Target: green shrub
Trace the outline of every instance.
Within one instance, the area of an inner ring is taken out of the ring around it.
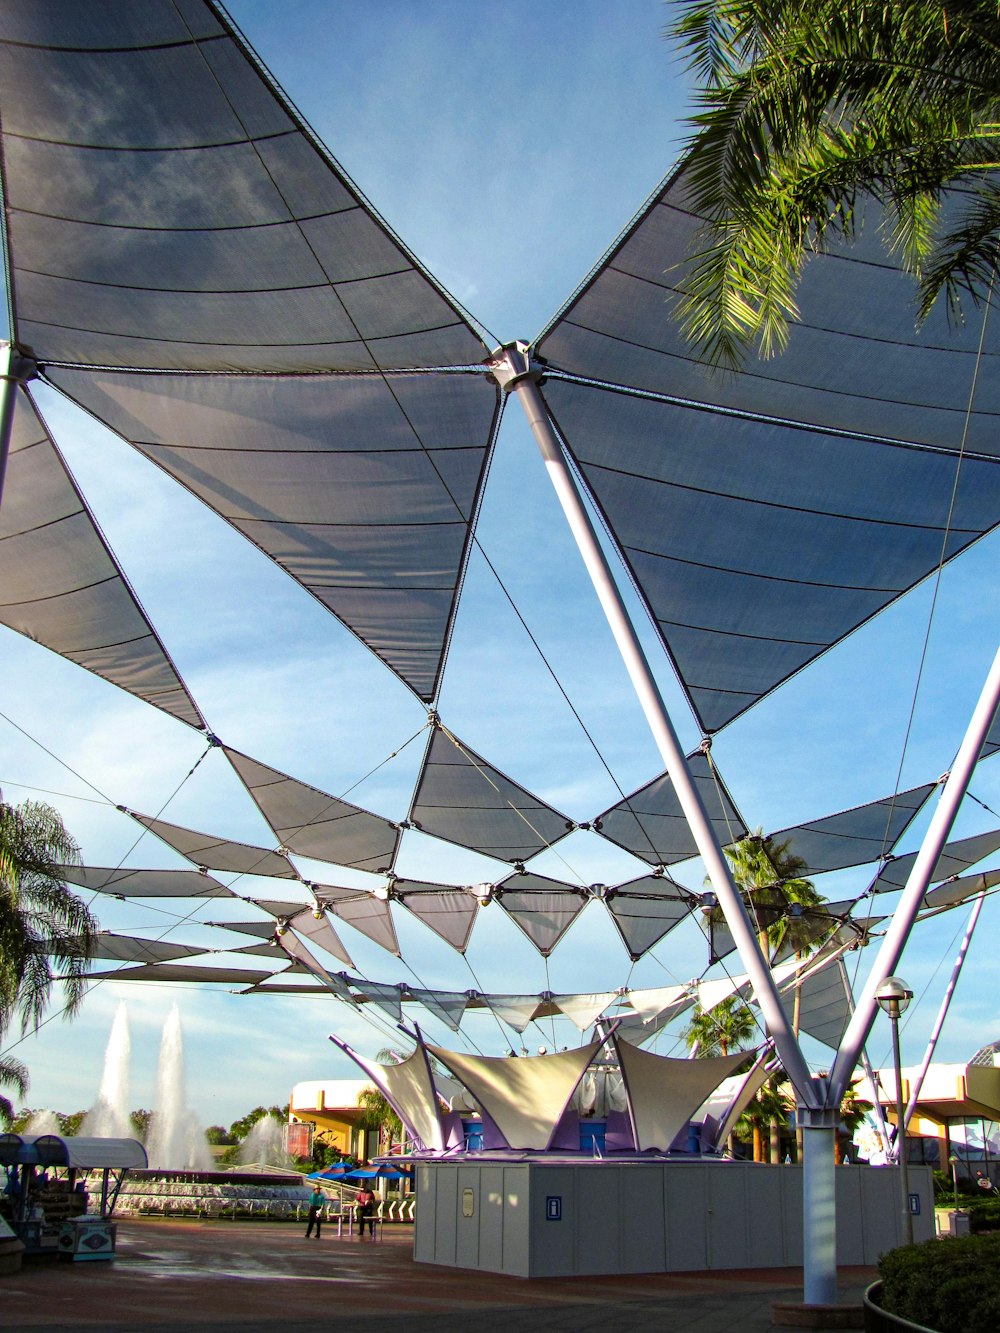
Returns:
[[[1000,1294],[996,1277],[1000,1256],[1000,1235],[977,1235],[931,1241],[894,1250],[882,1256],[878,1264],[882,1285],[881,1304],[886,1310],[939,1333],[996,1333],[1000,1326]]]
[[[970,1213],[970,1228],[973,1233],[993,1232],[1000,1231],[1000,1197],[982,1196],[962,1206]]]

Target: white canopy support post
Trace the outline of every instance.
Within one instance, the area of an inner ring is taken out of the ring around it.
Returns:
[[[836,1187],[835,1144],[839,1114],[835,1106],[827,1105],[820,1109],[798,1107],[795,1124],[802,1129],[803,1147],[803,1276],[804,1300],[807,1305],[835,1305],[837,1301],[836,1228]]]
[[[503,391],[517,396],[526,415],[571,530],[592,581],[706,869],[784,1067],[803,1105],[817,1105],[817,1090],[781,1002],[776,987],[700,795],[694,783],[663,700],[548,415],[537,384],[543,372],[530,358],[526,345],[515,342],[497,350],[487,364]]]
[[[897,1137],[900,1142],[905,1141],[904,1136],[912,1118],[945,1020],[986,895],[983,891],[976,897],[957,957],[934,1025],[930,1035],[921,1066],[913,1083],[904,1115],[903,1132]]]
[[[874,964],[840,1044],[830,1079],[831,1093],[839,1104],[872,1026],[877,1008],[876,992],[886,978],[894,973],[924,897],[931,875],[950,832],[1000,702],[1000,653],[998,649],[954,764],[942,791],[941,796]]]

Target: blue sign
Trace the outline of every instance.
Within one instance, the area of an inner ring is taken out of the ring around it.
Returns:
[[[560,1221],[562,1216],[562,1196],[547,1196],[546,1201],[546,1220],[553,1221]]]
[[[909,1193],[909,1210],[912,1215],[920,1215],[921,1211],[920,1195],[916,1193]]]

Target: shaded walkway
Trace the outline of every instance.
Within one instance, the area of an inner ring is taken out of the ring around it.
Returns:
[[[801,1299],[801,1272],[782,1270],[530,1280],[413,1264],[411,1227],[388,1233],[382,1244],[337,1237],[335,1228],[326,1228],[321,1241],[307,1240],[297,1224],[132,1220],[119,1222],[119,1251],[115,1263],[74,1264],[50,1260],[32,1262],[20,1274],[0,1280],[0,1329],[45,1329],[53,1333],[89,1326],[111,1333],[156,1326],[198,1333],[269,1333],[291,1325],[299,1332],[391,1319],[401,1329],[458,1333],[573,1333],[577,1330],[689,1330],[693,1333],[757,1333],[770,1328],[772,1301]],[[875,1273],[869,1269],[842,1270],[841,1300],[856,1299]]]

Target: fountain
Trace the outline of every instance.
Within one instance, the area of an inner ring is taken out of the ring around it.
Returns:
[[[84,1118],[81,1131],[84,1136],[128,1138],[136,1135],[130,1121],[128,1101],[129,1079],[130,1039],[126,1005],[122,1000],[118,1007],[105,1053],[103,1070],[97,1101]],[[32,1131],[37,1132],[59,1132],[58,1128],[54,1131]]]
[[[268,1166],[290,1167],[292,1163],[284,1143],[284,1123],[271,1113],[256,1122],[241,1145],[239,1153],[240,1164],[253,1164]]]
[[[257,1171],[214,1169],[206,1138],[194,1112],[187,1105],[182,1031],[178,1008],[174,1004],[164,1024],[158,1070],[156,1106],[147,1141],[150,1169],[130,1172],[119,1195],[116,1210],[121,1215],[261,1216],[277,1219],[297,1219],[305,1216],[311,1191],[300,1174],[293,1170],[282,1144],[282,1123],[271,1115],[256,1124],[245,1141],[240,1160],[259,1164]]]
[[[30,1135],[60,1135],[62,1131],[57,1115],[54,1111],[46,1109],[35,1112],[30,1118],[23,1133]]]
[[[204,1171],[211,1167],[212,1162],[204,1132],[195,1114],[187,1105],[184,1068],[183,1040],[179,1010],[174,1004],[164,1025],[159,1058],[156,1107],[151,1124],[147,1146],[149,1161],[153,1167],[161,1170]]]

